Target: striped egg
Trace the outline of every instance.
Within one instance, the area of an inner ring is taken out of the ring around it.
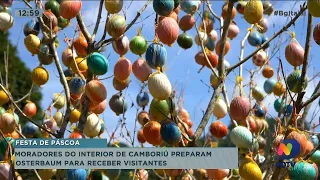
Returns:
[[[271,94],[273,91],[273,87],[274,89],[276,82],[277,84],[276,80],[272,79],[267,79],[264,83],[263,87],[265,92],[268,94]]]
[[[90,100],[92,102],[96,104],[100,103],[106,99],[107,95],[107,91],[104,85],[98,80],[92,80],[86,85],[85,89],[85,93]]]
[[[117,62],[114,67],[114,76],[117,80],[122,81],[124,81],[129,78],[132,71],[132,66],[131,62],[127,58],[121,57],[120,58]]]
[[[133,64],[132,67],[132,71],[135,77],[142,82],[147,81],[149,77],[150,74],[152,74],[152,70],[148,64],[143,58],[141,58],[137,59]]]
[[[251,108],[249,99],[245,97],[237,96],[231,101],[230,108],[230,114],[231,118],[235,120],[236,121],[240,121],[245,120],[249,113]]]
[[[168,46],[172,46],[174,42],[178,39],[179,33],[179,27],[177,21],[172,18],[168,17],[164,17],[159,23],[156,29],[156,32],[159,39],[162,43],[168,45]]]
[[[256,87],[252,88],[252,95],[255,100],[259,101],[263,101],[263,100],[265,96],[264,92],[263,92],[262,88],[258,87],[260,86],[254,86]]]
[[[215,116],[219,119],[224,118],[226,116],[227,112],[227,106],[225,102],[222,98],[218,98],[216,102],[214,103],[213,112],[214,116]]]
[[[25,136],[30,138],[33,137],[38,130],[39,128],[37,126],[30,122],[27,122],[23,128],[22,130],[22,134]]]
[[[266,62],[268,58],[266,52],[263,50],[261,50],[257,52],[252,58],[252,60],[254,64],[255,65],[259,67],[263,66]]]
[[[165,74],[161,72],[156,72],[152,74],[151,74],[148,79],[148,88],[150,93],[153,97],[155,99],[160,100],[164,100],[168,99],[172,92],[172,88],[171,84],[169,80]]]
[[[181,139],[181,132],[179,128],[175,122],[168,120],[166,120],[161,123],[161,125],[160,132],[162,140],[166,143],[170,145],[175,145],[179,143]]]
[[[125,55],[129,50],[129,44],[130,42],[127,36],[123,35],[120,38],[112,42],[112,46],[114,51],[121,56]]]
[[[70,93],[75,94],[80,94],[84,92],[85,86],[85,81],[83,80],[79,77],[75,77],[71,79],[69,83],[70,91]]]
[[[144,107],[148,105],[149,101],[149,96],[147,92],[142,92],[138,94],[136,98],[137,105],[141,107]]]
[[[86,120],[85,126],[83,131],[86,136],[92,138],[98,136],[101,129],[101,122],[96,114],[92,113],[94,114],[90,114],[87,118],[87,122]]]
[[[314,168],[312,164],[305,161],[300,161],[296,163],[294,167],[292,167],[289,171],[289,175],[290,179],[299,179],[312,180],[316,178],[316,173],[317,173],[315,168]]]
[[[153,43],[149,45],[146,51],[145,58],[147,63],[152,69],[156,69],[158,67],[162,68],[165,63],[167,59],[167,51],[163,45],[159,43]]]
[[[66,180],[86,180],[87,175],[87,171],[84,169],[67,169],[66,172]]]
[[[240,126],[236,126],[230,133],[230,138],[233,144],[237,146],[239,148],[250,148],[252,146],[253,142],[253,137],[251,132],[246,127]]]

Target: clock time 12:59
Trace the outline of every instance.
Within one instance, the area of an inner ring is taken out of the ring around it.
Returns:
[[[15,16],[18,17],[38,17],[42,15],[42,10],[40,9],[16,9],[15,12]]]

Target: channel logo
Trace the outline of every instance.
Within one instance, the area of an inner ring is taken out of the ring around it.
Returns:
[[[299,142],[293,139],[288,139],[290,140],[283,140],[280,144],[277,150],[277,154],[278,154],[280,160],[288,160],[293,158],[299,155],[300,151],[300,146]]]

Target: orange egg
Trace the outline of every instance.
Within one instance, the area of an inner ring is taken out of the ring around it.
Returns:
[[[143,128],[143,132],[145,139],[148,143],[153,145],[155,146],[160,145],[162,140],[161,139],[160,129],[161,127],[160,123],[156,121],[149,121]]]
[[[216,46],[215,50],[217,55],[219,56],[220,55],[221,47],[220,48],[221,44],[221,42],[219,39],[217,43],[216,42]],[[224,55],[225,55],[229,52],[230,48],[230,43],[227,39],[225,43]]]
[[[228,12],[227,14],[228,9],[228,5],[224,5],[223,7],[221,17],[222,15],[223,19],[226,19]],[[235,18],[236,14],[236,9],[234,6],[232,9],[231,20],[233,20]]]

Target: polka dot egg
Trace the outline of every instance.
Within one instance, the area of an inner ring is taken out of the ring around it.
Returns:
[[[265,51],[261,50],[257,52],[252,58],[253,63],[257,66],[261,67],[262,66],[266,63],[267,59],[267,55]]]

